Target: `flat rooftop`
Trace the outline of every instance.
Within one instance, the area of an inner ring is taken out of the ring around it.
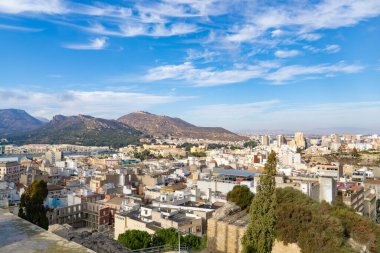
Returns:
[[[76,243],[67,240],[43,229],[10,213],[6,210],[0,208],[0,253],[6,253],[10,252],[15,253],[47,253],[51,252],[58,253],[95,253],[95,252]]]

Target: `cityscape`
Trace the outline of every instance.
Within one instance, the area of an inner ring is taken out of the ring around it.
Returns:
[[[0,214],[0,253],[77,253],[175,253],[380,253],[380,49],[380,2],[376,0],[290,0],[282,1],[230,0],[128,0],[0,0]]]

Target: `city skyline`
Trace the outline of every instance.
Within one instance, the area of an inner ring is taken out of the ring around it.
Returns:
[[[377,47],[379,39],[380,5],[379,1],[318,1],[311,3],[307,1],[278,1],[269,6],[255,1],[214,1],[182,0],[153,2],[149,1],[113,1],[112,5],[106,2],[49,0],[5,0],[0,2],[0,51],[3,59],[0,63],[0,90],[1,108],[13,108],[24,109],[33,116],[50,118],[56,114],[72,115],[85,114],[110,119],[114,119],[131,112],[142,110],[157,114],[178,117],[197,125],[206,126],[221,126],[233,131],[263,129],[274,130],[283,129],[288,131],[346,127],[364,129],[375,132],[380,131],[380,90],[378,83],[380,72],[380,53]]]

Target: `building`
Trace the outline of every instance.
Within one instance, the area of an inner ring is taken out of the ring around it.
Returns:
[[[337,195],[337,182],[334,178],[330,177],[319,177],[319,201],[327,201],[325,202],[331,203],[336,199]]]
[[[377,213],[376,208],[376,199],[375,190],[371,189],[365,189],[364,194],[363,213],[364,216],[366,216],[373,221],[376,222]]]
[[[318,176],[325,177],[332,177],[337,180],[339,180],[343,175],[343,168],[339,163],[335,162],[327,164],[317,164],[309,168],[309,171],[318,175]]]
[[[277,135],[277,146],[280,147],[283,145],[287,144],[287,141],[284,135]]]
[[[49,221],[49,225],[58,224],[68,224],[72,226],[77,228],[81,227],[85,227],[99,231],[103,231],[109,228],[110,216],[110,208],[101,204],[95,203],[90,203],[87,202],[79,204],[73,205],[61,208],[57,208],[48,210],[47,215]]]
[[[145,231],[153,235],[158,230],[162,228],[174,228],[184,234],[188,234],[190,233],[198,236],[202,236],[204,231],[203,228],[203,222],[201,217],[188,211],[179,210],[179,209],[148,207],[142,207],[140,211],[130,212],[124,212],[116,213],[115,215],[114,238],[117,239],[119,235],[128,230],[138,230]]]
[[[270,142],[270,136],[268,135],[265,135],[261,136],[261,145],[265,146],[269,146]]]
[[[62,161],[63,157],[63,153],[57,149],[54,149],[47,151],[45,154],[46,159],[49,160],[50,164],[55,165],[56,162],[58,162]]]
[[[30,186],[34,181],[38,180],[42,180],[46,182],[50,181],[49,180],[49,176],[47,174],[43,174],[42,172],[37,170],[33,170],[32,173],[22,174],[20,177],[20,178],[19,182],[25,185],[26,186]]]
[[[20,166],[19,162],[15,161],[0,161],[0,181],[5,181],[9,182],[18,183],[20,179],[20,177],[22,170]]]
[[[239,207],[228,202],[225,206],[217,210],[214,214],[212,218],[208,220],[207,238],[208,248],[210,252],[241,253],[243,248],[242,245],[241,240],[245,232],[250,219],[249,214],[245,211],[241,211]]]
[[[304,136],[302,132],[296,132],[294,136],[294,139],[296,147],[299,148],[303,149],[306,148],[306,144]]]
[[[363,187],[354,185],[344,185],[339,187],[338,191],[338,195],[346,206],[350,207],[358,213],[363,214],[364,210],[364,191]]]

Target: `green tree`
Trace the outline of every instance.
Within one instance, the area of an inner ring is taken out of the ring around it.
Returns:
[[[253,148],[257,146],[257,145],[256,141],[252,140],[251,141],[245,142],[243,146],[246,148],[249,147],[249,148]]]
[[[144,231],[136,230],[128,230],[124,233],[119,235],[118,238],[118,242],[122,244],[124,246],[128,248],[133,250],[146,248],[151,246],[151,244],[152,238],[150,234]]]
[[[351,153],[352,157],[356,158],[359,157],[359,153],[357,149],[354,147]]]
[[[46,216],[47,210],[44,206],[43,203],[46,198],[48,194],[47,185],[45,181],[41,180],[37,180],[32,183],[30,187],[28,187],[21,197],[21,201],[18,216],[26,220],[47,230],[49,225],[48,217]]]
[[[243,210],[250,206],[252,202],[254,195],[246,185],[236,185],[238,186],[234,186],[233,190],[229,191],[227,195],[227,200],[233,202],[239,206],[240,206],[242,210]]]
[[[250,222],[242,241],[243,245],[243,252],[248,253],[268,253],[272,251],[272,247],[275,239],[276,211],[276,191],[275,187],[276,161],[276,155],[274,151],[272,151],[269,156],[264,171],[260,177],[260,181],[257,187],[257,193],[252,202],[250,209]]]
[[[204,238],[196,236],[192,234],[189,234],[183,237],[183,242],[186,246],[191,248],[193,250],[201,250],[202,244],[202,239]]]
[[[157,231],[156,232],[152,238],[153,246],[170,245],[172,245],[173,246],[178,244],[178,234],[177,230],[173,228],[168,228],[170,229],[161,229]]]

